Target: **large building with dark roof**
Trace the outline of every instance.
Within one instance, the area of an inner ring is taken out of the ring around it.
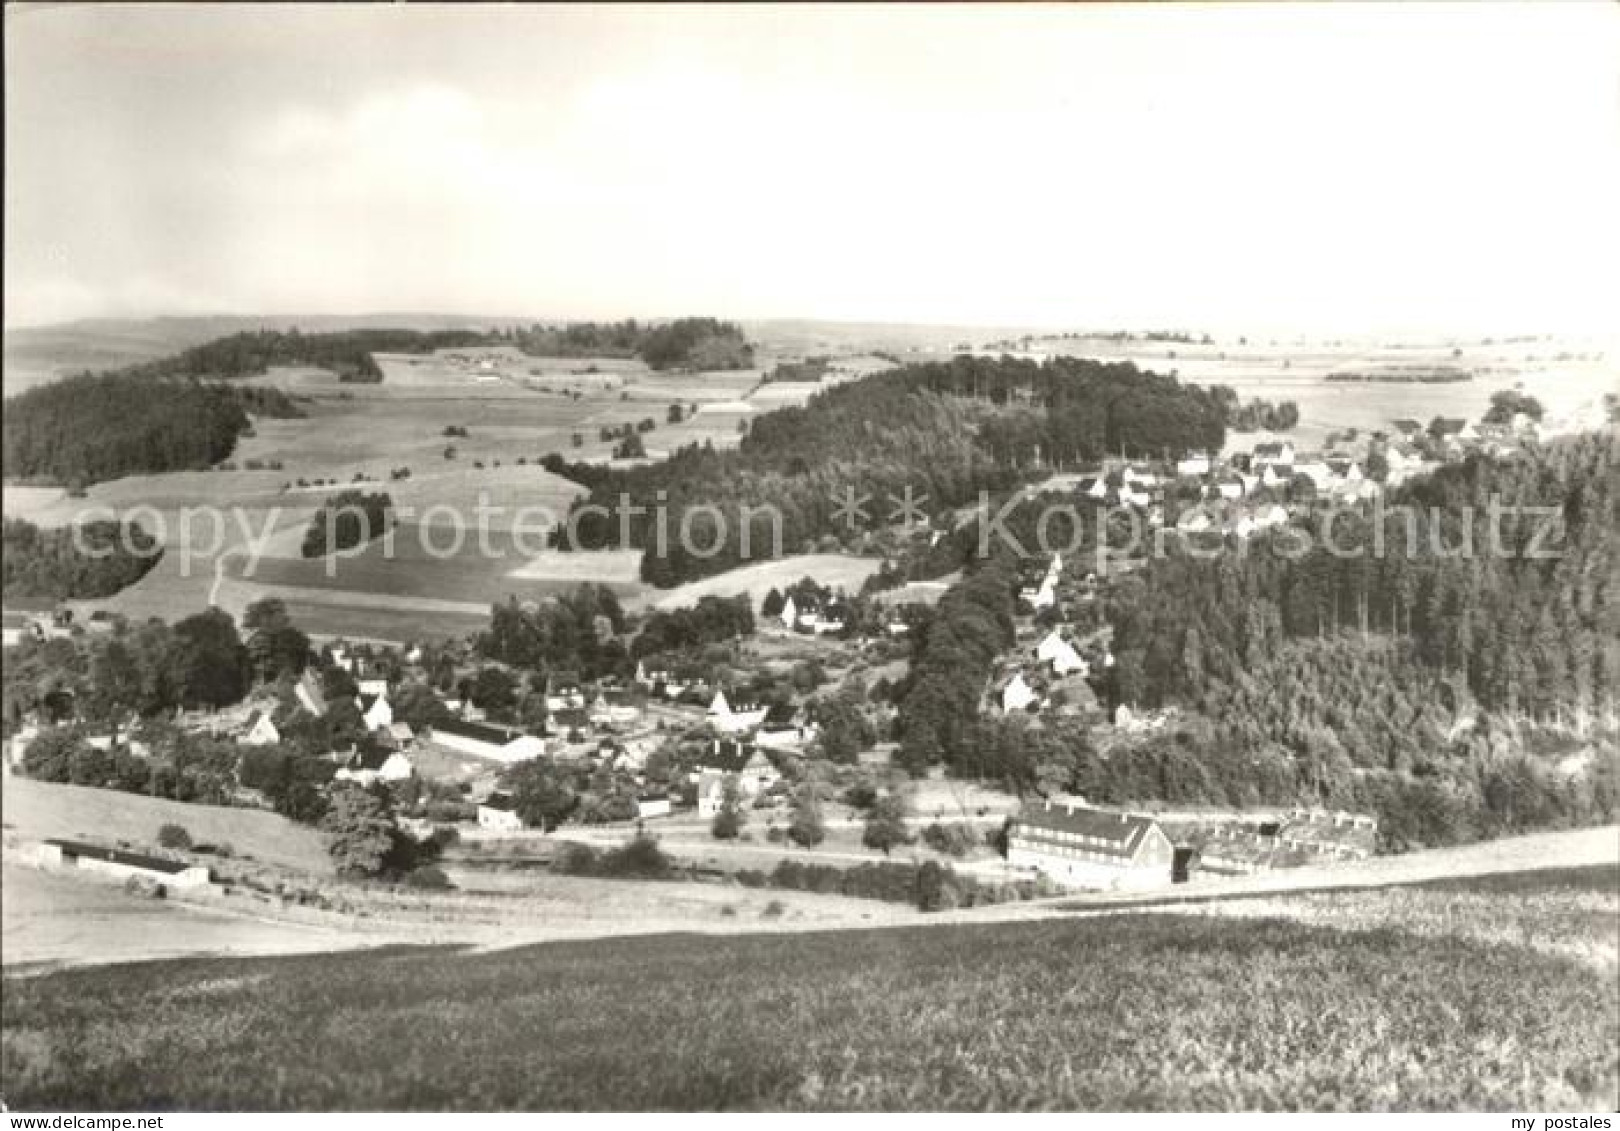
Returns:
[[[1015,866],[1035,869],[1064,886],[1110,890],[1147,888],[1171,884],[1175,847],[1156,821],[1144,816],[1089,807],[1081,803],[1046,803],[1024,808],[1008,833],[1008,862]]]

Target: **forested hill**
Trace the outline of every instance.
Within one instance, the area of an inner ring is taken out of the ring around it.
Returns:
[[[693,317],[665,323],[574,323],[559,327],[536,325],[527,328],[416,330],[376,328],[301,334],[297,329],[244,331],[188,348],[171,357],[130,367],[125,373],[223,379],[233,379],[263,375],[271,366],[308,366],[328,369],[345,382],[380,382],[384,374],[371,356],[375,352],[425,354],[444,349],[509,346],[535,356],[606,356],[641,357],[652,369],[725,370],[751,366],[754,351],[737,326],[711,318]]]
[[[980,491],[1001,492],[1027,479],[1036,469],[1095,461],[1106,454],[1173,456],[1195,449],[1218,449],[1224,441],[1227,403],[1218,393],[1121,364],[1066,358],[1037,362],[962,356],[948,362],[902,367],[820,392],[803,408],[787,408],[760,416],[735,452],[688,446],[661,462],[625,471],[547,458],[548,469],[586,484],[590,495],[576,503],[574,542],[562,530],[558,544],[592,549],[621,544],[620,496],[649,512],[629,517],[627,547],[643,549],[642,579],[668,587],[771,555],[770,523],[757,509],[772,506],[782,516],[782,552],[797,553],[827,540],[853,541],[860,532],[884,523],[908,487],[930,514],[976,501]],[[869,519],[854,530],[839,505],[849,492],[865,497]],[[756,508],[745,554],[739,517],[742,507]],[[656,510],[663,503],[668,537],[660,553]],[[678,537],[684,515],[689,517],[690,549]],[[723,532],[716,525],[708,506],[725,516]]]
[[[191,347],[173,356],[129,367],[123,373],[150,376],[175,376],[229,380],[263,375],[271,366],[306,366],[328,369],[345,382],[372,383],[381,381],[384,375],[371,356],[373,352],[426,354],[435,350],[486,345],[501,339],[483,330],[443,330],[363,329],[305,334],[295,328],[286,331],[274,330],[243,331]]]
[[[1484,707],[1548,716],[1564,708],[1616,707],[1620,691],[1620,439],[1604,433],[1558,442],[1503,463],[1478,455],[1390,495],[1379,531],[1376,510],[1336,514],[1331,548],[1314,524],[1255,539],[1246,553],[1205,560],[1187,554],[1161,558],[1120,589],[1112,607],[1119,698],[1144,705],[1198,701],[1212,685],[1229,682],[1286,639],[1388,634],[1409,642],[1417,661],[1456,682]]]
[[[1254,797],[1376,811],[1387,844],[1444,844],[1513,832],[1613,820],[1620,803],[1620,440],[1611,433],[1558,442],[1504,463],[1476,456],[1389,498],[1382,555],[1375,550],[1375,514],[1338,516],[1334,532],[1338,553],[1319,545],[1303,556],[1285,550],[1298,536],[1285,532],[1253,541],[1244,555],[1161,558],[1116,590],[1108,612],[1114,627],[1113,701],[1141,705],[1178,704],[1215,724],[1197,759],[1184,765],[1168,800],[1246,803]],[[1414,507],[1411,530],[1397,506]],[[1490,550],[1496,524],[1504,554]],[[1542,524],[1551,524],[1546,542],[1535,545]]]
[[[284,393],[275,389],[227,385],[120,372],[100,375],[85,374],[35,388],[6,401],[3,419],[3,468],[6,479],[45,480],[68,485],[84,485],[129,474],[205,468],[229,456],[239,434],[249,426],[248,412],[263,416],[300,416],[301,412]]]
[[[660,324],[638,322],[633,319],[608,323],[583,322],[557,326],[534,325],[508,332],[507,339],[525,352],[536,356],[571,357],[639,357],[655,370],[684,369],[696,371],[741,369],[750,367],[754,360],[753,348],[738,325],[706,317],[687,317]]]

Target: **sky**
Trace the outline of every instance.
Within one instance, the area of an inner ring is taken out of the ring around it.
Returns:
[[[1267,5],[846,7],[6,6],[5,324],[12,327],[107,315],[434,312],[545,319],[710,315],[1027,326],[1372,333],[1606,332],[1620,310],[1620,5]]]

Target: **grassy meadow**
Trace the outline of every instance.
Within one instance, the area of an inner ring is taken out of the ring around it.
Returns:
[[[686,934],[562,943],[484,953],[437,947],[265,959],[199,959],[62,971],[5,981],[0,1085],[14,1109],[144,1110],[149,1109],[1182,1109],[1613,1110],[1617,1103],[1616,868],[1606,867],[1359,894],[1364,903],[1308,923],[1279,914],[1237,919],[1186,913],[720,938]],[[1533,945],[1551,911],[1562,937],[1608,959]],[[1567,914],[1577,904],[1603,913]],[[1481,897],[1459,906],[1458,891]]]

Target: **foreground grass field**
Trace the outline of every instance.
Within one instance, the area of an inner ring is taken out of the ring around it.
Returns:
[[[1616,1103],[1617,992],[1610,965],[1514,942],[1514,927],[1541,923],[1547,908],[1587,902],[1605,913],[1559,917],[1561,934],[1613,954],[1618,870],[1605,866],[1464,884],[1487,899],[1460,905],[1492,922],[1494,939],[1443,929],[1418,906],[1426,897],[1456,905],[1456,887],[1391,889],[1425,925],[1413,933],[1372,911],[1335,925],[1175,914],[717,939],[683,935],[558,944],[492,953],[423,948],[259,960],[195,960],[65,971],[5,982],[0,1085],[13,1108],[487,1109],[918,1108],[1613,1109]]]

